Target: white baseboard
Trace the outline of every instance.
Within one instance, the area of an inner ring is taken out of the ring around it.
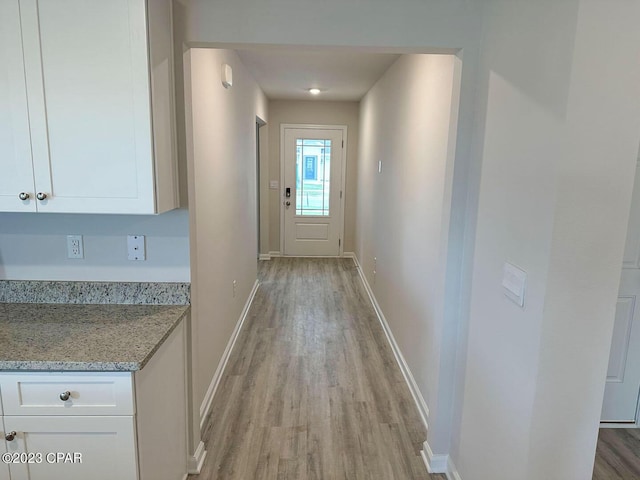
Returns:
[[[451,458],[448,454],[434,454],[430,446],[426,440],[423,444],[423,448],[420,453],[428,472],[435,474],[445,474],[448,480],[462,480]]]
[[[193,456],[190,456],[188,460],[188,474],[198,474],[200,473],[206,457],[207,453],[205,447],[204,442],[200,441]]]
[[[354,253],[353,259],[363,283],[366,291],[369,297],[398,364],[416,405],[425,429],[428,429],[429,409],[422,395],[394,337],[386,319],[364,274],[357,258]]]
[[[270,252],[267,254],[260,254],[259,257],[260,260],[269,260],[275,257],[280,257],[282,256],[280,252]],[[337,258],[331,255],[327,256],[323,256],[309,255],[310,256],[300,255],[301,256],[295,255],[297,256],[291,256],[289,257],[302,258]],[[346,258],[350,258],[355,259],[356,257],[355,252],[344,252],[340,257]]]
[[[604,428],[613,429],[629,429],[640,428],[640,424],[636,423],[626,423],[606,422],[601,422],[599,428],[604,429]]]
[[[451,459],[451,457],[449,457],[448,464],[448,468],[446,474],[448,480],[462,480],[462,479],[457,470]]]
[[[437,455],[433,453],[427,441],[423,442],[423,448],[421,451],[421,455],[429,473],[446,473],[448,464],[448,455]]]
[[[238,321],[231,336],[209,386],[206,393],[203,401],[200,407],[200,429],[203,430],[205,422],[210,410],[212,402],[227,364],[232,350],[235,344],[259,286],[258,280],[256,280]]]

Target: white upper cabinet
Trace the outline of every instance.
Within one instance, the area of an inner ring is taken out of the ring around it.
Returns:
[[[49,212],[151,214],[177,207],[177,191],[171,41],[171,6],[169,1],[138,0],[1,0],[0,30],[5,37],[0,52],[4,76],[0,81],[10,83],[0,94],[1,115],[5,115],[6,106],[12,107],[10,119],[3,118],[0,126],[2,179],[0,183],[0,210]],[[22,192],[29,194],[28,200],[19,200]]]
[[[19,0],[0,0],[0,211],[35,211],[35,201],[20,201],[20,194],[33,196],[34,185],[25,78],[20,20]]]

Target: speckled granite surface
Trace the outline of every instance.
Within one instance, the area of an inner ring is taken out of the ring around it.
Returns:
[[[0,280],[0,303],[46,303],[69,304],[135,304],[158,305],[188,305],[190,301],[190,283],[118,282],[88,282],[66,281],[34,281]]]
[[[0,370],[41,370],[60,371],[65,370],[88,371],[135,371],[141,369],[189,311],[190,306],[134,305],[79,305],[0,303]]]

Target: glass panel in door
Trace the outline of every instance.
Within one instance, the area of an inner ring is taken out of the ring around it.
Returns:
[[[331,139],[312,139],[296,138],[296,195],[295,202],[296,216],[330,216],[330,180],[331,158]]]

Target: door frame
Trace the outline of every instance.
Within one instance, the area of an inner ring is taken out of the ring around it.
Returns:
[[[266,122],[258,116],[255,117],[256,128],[255,132],[256,136],[255,138],[256,148],[256,215],[257,237],[257,259],[260,260],[262,248],[261,242],[262,230],[261,226],[263,213],[263,210],[266,210],[262,204],[262,179],[264,176],[263,168],[261,168],[261,138],[260,129],[267,124]]]
[[[344,216],[346,193],[346,167],[347,157],[346,153],[348,146],[346,125],[329,125],[307,124],[292,124],[284,123],[280,125],[280,189],[281,193],[279,199],[280,206],[279,210],[280,214],[280,254],[284,257],[285,231],[284,193],[285,183],[285,150],[284,146],[285,142],[285,129],[292,129],[327,130],[342,130],[343,145],[341,149],[342,161],[340,190],[342,194],[340,201],[340,207],[338,223],[340,231],[339,235],[340,241],[338,258],[344,256]]]

